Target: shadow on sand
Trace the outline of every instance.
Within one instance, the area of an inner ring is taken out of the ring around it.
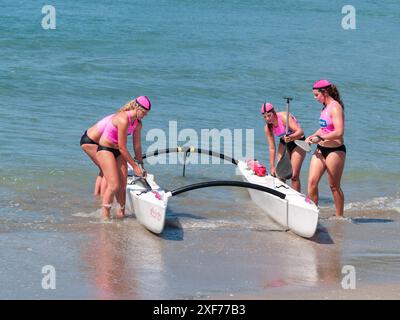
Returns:
[[[334,242],[327,229],[319,223],[318,223],[316,232],[313,237],[312,236],[309,240],[319,244],[334,244]]]
[[[168,212],[168,215],[166,221],[164,230],[162,234],[161,233],[161,238],[166,239],[164,240],[179,241],[183,241],[184,237],[184,231],[181,223],[180,222],[179,218],[188,218],[192,219],[201,220],[206,219],[206,218],[198,216],[192,214],[184,213]]]

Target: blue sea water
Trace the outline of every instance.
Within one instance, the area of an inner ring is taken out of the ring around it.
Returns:
[[[367,1],[355,1],[356,30],[344,30],[341,25],[343,4],[315,1],[280,2],[260,1],[207,1],[192,3],[181,1],[165,1],[53,2],[56,12],[56,30],[44,30],[41,25],[43,4],[39,1],[2,2],[0,56],[1,187],[9,199],[38,188],[49,188],[53,181],[63,180],[56,193],[76,192],[78,184],[85,191],[93,179],[94,168],[78,147],[79,137],[86,128],[105,115],[113,112],[124,103],[138,95],[147,94],[153,102],[154,110],[144,123],[143,143],[144,149],[155,142],[145,140],[147,131],[156,128],[164,130],[168,136],[169,121],[177,121],[178,131],[190,127],[200,135],[201,129],[223,128],[255,129],[254,153],[257,158],[267,163],[267,145],[262,131],[263,123],[258,110],[263,100],[268,100],[284,110],[284,94],[294,98],[291,108],[309,135],[317,129],[320,106],[311,96],[310,87],[315,79],[328,78],[339,87],[345,104],[347,160],[343,183],[348,201],[367,199],[380,196],[398,196],[400,176],[400,146],[398,101],[399,73],[399,43],[394,40],[400,18],[399,5],[396,1],[387,1],[383,4]],[[305,180],[308,169],[307,159],[302,169]]]
[[[139,95],[149,95],[154,108],[144,122],[142,141],[144,151],[155,142],[145,137],[153,129],[162,129],[168,137],[170,121],[177,121],[178,131],[188,128],[200,134],[202,129],[254,129],[254,156],[267,164],[268,150],[259,109],[262,102],[269,100],[281,111],[285,107],[283,96],[292,95],[291,112],[297,117],[308,135],[318,128],[320,105],[314,101],[310,88],[315,79],[327,78],[339,87],[345,106],[345,142],[348,150],[343,181],[347,207],[361,211],[367,208],[376,210],[399,209],[400,195],[400,116],[399,69],[400,43],[396,40],[400,19],[400,3],[396,1],[351,1],[356,10],[356,30],[342,29],[342,8],[348,2],[338,1],[182,1],[178,0],[51,1],[56,10],[56,30],[45,30],[41,26],[43,1],[0,1],[0,200],[2,228],[13,222],[47,221],[49,215],[56,221],[73,218],[72,213],[94,211],[99,205],[91,196],[96,169],[79,147],[79,139],[84,130],[104,116],[114,112],[127,101]],[[234,169],[229,166],[204,165],[189,168],[192,180],[207,180],[234,177]],[[180,177],[180,166],[154,165],[146,169],[159,175],[159,183],[170,189],[186,183]],[[321,186],[322,205],[333,207],[327,183],[323,179]],[[306,184],[310,154],[302,169],[303,189]],[[209,205],[209,197],[214,195],[223,202],[223,195],[210,191],[204,198],[204,205]],[[190,207],[184,207],[181,211],[190,212]]]

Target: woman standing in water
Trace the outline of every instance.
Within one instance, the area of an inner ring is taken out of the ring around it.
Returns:
[[[264,103],[260,109],[266,123],[264,130],[269,146],[270,171],[273,176],[276,176],[275,162],[276,154],[276,148],[274,136],[279,137],[280,141],[278,151],[278,161],[282,157],[286,143],[288,148],[293,172],[291,180],[291,184],[292,188],[300,192],[301,188],[300,177],[300,172],[303,161],[305,157],[305,151],[296,145],[294,141],[299,139],[303,140],[305,139],[303,130],[293,115],[289,113],[289,131],[286,135],[286,124],[287,112],[276,112],[274,106],[270,103]]]
[[[127,162],[131,165],[134,171],[137,176],[144,176],[145,172],[138,163],[142,164],[142,150],[140,136],[142,125],[142,120],[151,109],[151,101],[145,96],[141,96],[127,103],[121,108],[111,117],[107,121],[103,132],[100,138],[97,150],[96,158],[107,182],[107,185],[102,198],[102,215],[104,219],[109,219],[111,207],[115,196],[118,204],[117,217],[121,218],[125,216],[126,187],[127,179]],[[133,147],[137,161],[132,157],[127,148],[127,136],[132,134],[133,138]]]
[[[344,144],[344,105],[340,97],[339,91],[335,85],[326,80],[320,80],[315,82],[312,89],[314,97],[319,103],[323,105],[319,121],[320,127],[315,133],[306,138],[306,142],[311,143],[318,144],[310,163],[308,187],[309,198],[318,205],[319,194],[318,193],[318,185],[321,178],[326,171],[328,174],[328,182],[333,195],[336,209],[336,216],[343,216],[344,206],[344,195],[341,186],[341,179],[344,169],[346,154],[346,148]]]

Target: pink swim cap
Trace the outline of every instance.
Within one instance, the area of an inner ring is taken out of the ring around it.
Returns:
[[[148,97],[146,96],[141,96],[136,98],[136,103],[140,105],[142,107],[147,110],[150,110],[151,108],[151,103]]]
[[[273,109],[274,109],[273,105],[270,103],[263,103],[261,109],[261,113],[263,114],[267,112],[269,112]]]
[[[332,85],[331,84],[328,80],[323,79],[316,81],[313,85],[313,89],[323,89],[328,87]]]

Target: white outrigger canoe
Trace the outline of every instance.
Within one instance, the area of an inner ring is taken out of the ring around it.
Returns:
[[[148,230],[158,234],[162,232],[164,228],[168,199],[172,196],[192,190],[206,187],[219,186],[234,186],[247,188],[254,203],[258,206],[272,219],[280,225],[286,230],[306,238],[310,238],[315,234],[318,222],[319,210],[316,205],[302,194],[296,191],[280,180],[270,175],[260,177],[254,174],[252,170],[248,169],[245,162],[236,160],[219,153],[202,149],[198,149],[193,148],[173,148],[162,150],[157,150],[152,153],[144,155],[143,158],[171,152],[185,152],[185,157],[190,153],[202,153],[217,157],[229,161],[237,166],[244,182],[236,181],[212,181],[190,185],[167,192],[160,188],[154,180],[154,175],[148,174],[146,181],[141,178],[129,176],[128,179],[126,208],[128,213],[134,213],[139,222],[145,226]]]
[[[243,181],[267,187],[285,194],[285,199],[267,193],[256,190],[248,189],[251,198],[255,204],[267,213],[267,215],[284,228],[293,232],[303,237],[309,238],[313,236],[317,228],[319,213],[318,207],[309,199],[304,195],[298,192],[277,178],[270,175],[260,177],[254,174],[253,170],[247,168],[247,164],[242,161],[238,161],[238,169],[242,176]]]
[[[128,177],[126,193],[126,211],[131,214],[134,213],[138,221],[153,233],[159,234],[163,231],[165,224],[166,213],[168,198],[165,193],[157,184],[154,180],[154,176],[152,174],[148,174],[146,180],[133,176],[133,170],[130,169],[128,173]]]

